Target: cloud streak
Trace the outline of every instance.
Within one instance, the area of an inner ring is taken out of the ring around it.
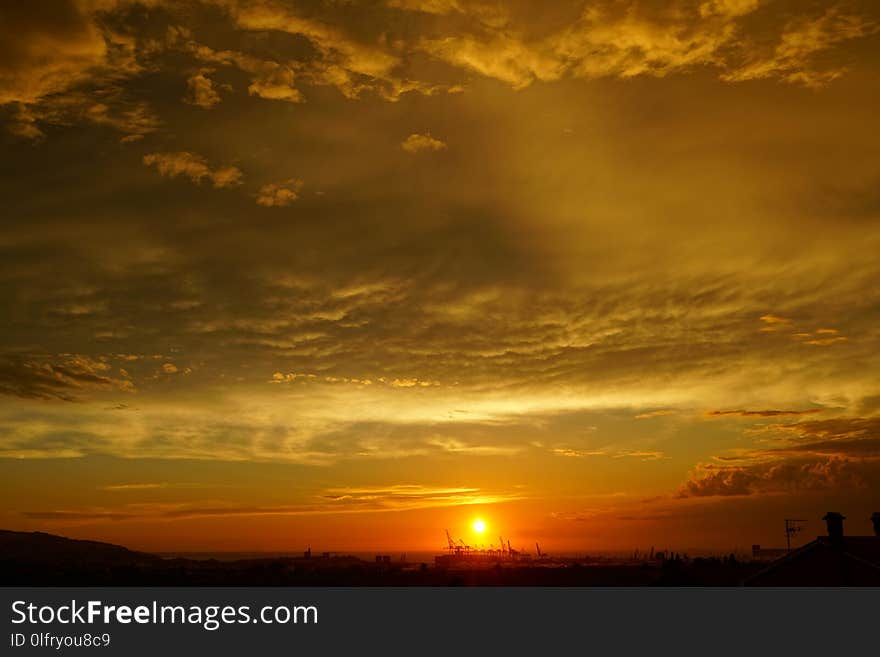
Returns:
[[[809,415],[822,412],[823,409],[785,410],[776,410],[772,409],[764,410],[750,410],[739,409],[735,410],[714,410],[707,413],[708,416],[712,417],[735,416],[747,418],[752,417],[767,417],[790,416]]]
[[[99,508],[36,510],[23,511],[21,515],[32,520],[71,523],[135,520],[151,520],[172,521],[198,518],[229,517],[302,516],[391,512],[424,509],[501,503],[521,499],[521,494],[486,491],[476,488],[434,488],[410,484],[398,484],[393,486],[374,488],[346,488],[326,490],[312,502],[302,504],[254,506],[220,503],[189,503],[185,504],[149,503],[130,504],[114,510]]]

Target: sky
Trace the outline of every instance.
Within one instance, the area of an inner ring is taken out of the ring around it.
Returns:
[[[544,3],[453,0],[184,0],[47,0],[38,4],[3,3],[0,18],[0,527],[114,542],[142,550],[434,550],[445,546],[444,528],[476,545],[509,537],[516,548],[540,542],[543,550],[735,549],[784,545],[783,518],[804,518],[804,537],[825,533],[820,517],[830,509],[847,515],[847,533],[866,534],[880,505],[880,9],[868,0],[610,0]],[[489,526],[482,537],[469,529],[478,516]]]

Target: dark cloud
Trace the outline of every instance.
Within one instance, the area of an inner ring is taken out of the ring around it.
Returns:
[[[880,437],[880,417],[838,417],[819,420],[802,421],[797,423],[773,426],[774,429],[806,443],[818,440],[833,440]]]
[[[801,444],[775,450],[779,452],[798,453],[804,453],[847,456],[871,456],[880,457],[880,436],[876,436],[867,438],[831,440]]]
[[[53,362],[13,355],[0,356],[0,394],[12,395],[24,398],[50,400],[74,401],[79,393],[92,389],[110,389],[133,390],[133,384],[124,378],[115,378],[110,374],[111,367],[105,362],[78,355],[68,355],[59,357]]]
[[[880,472],[880,460],[865,460],[834,457],[825,459],[798,459],[741,466],[720,466],[705,464],[678,490],[679,497],[735,496],[782,493],[794,493],[812,490],[844,490],[852,488],[863,488],[874,485]]]
[[[0,19],[0,104],[10,102],[31,103],[49,94],[61,92],[90,73],[91,68],[103,64],[108,53],[107,45],[92,17],[74,0],[50,0],[39,13],[20,3],[4,4]]]
[[[716,457],[723,462],[742,462],[742,465],[725,465],[703,464],[679,490],[681,497],[719,496],[787,492],[802,490],[864,487],[875,485],[880,469],[880,418],[839,417],[822,420],[809,420],[787,425],[776,425],[773,430],[783,433],[785,445],[775,448],[758,448],[743,450],[733,456]]]
[[[0,105],[19,103],[11,128],[24,137],[42,136],[41,125],[93,120],[116,127],[132,139],[156,130],[159,123],[143,103],[135,110],[142,118],[127,117],[105,101],[126,82],[154,73],[166,53],[187,53],[195,62],[174,61],[187,92],[176,96],[205,109],[221,102],[212,74],[215,67],[232,67],[247,75],[246,93],[270,101],[304,102],[302,87],[332,87],[351,100],[370,93],[392,102],[411,92],[427,95],[461,91],[468,74],[475,73],[521,89],[541,80],[654,77],[693,73],[707,67],[728,83],[769,79],[820,89],[846,73],[846,45],[875,35],[879,27],[871,7],[816,6],[794,14],[750,0],[736,3],[678,0],[672,4],[601,1],[584,8],[578,3],[562,3],[555,12],[537,12],[526,5],[487,5],[483,3],[375,3],[366,8],[354,5],[306,3],[302,6],[267,0],[243,0],[190,3],[150,2],[148,12],[140,3],[121,0],[93,3],[70,0],[53,0],[48,10],[34,13],[21,6],[4,7],[0,75]],[[210,46],[199,39],[217,42],[222,34],[233,47]],[[455,69],[455,76],[439,74],[438,63]]]
[[[708,416],[728,416],[751,417],[773,417],[791,415],[808,415],[822,412],[822,409],[786,410],[746,410],[740,409],[738,410],[715,410],[708,412]]]
[[[127,91],[124,86],[127,81],[144,72],[145,67],[139,56],[138,39],[114,27],[111,21],[101,21],[101,10],[123,10],[130,2],[91,3],[74,0],[51,0],[38,13],[20,4],[11,4],[0,10],[0,105],[14,108],[10,114],[9,127],[13,133],[28,139],[42,139],[46,125],[61,126],[83,123],[110,127],[123,133],[123,142],[134,141],[157,129],[160,121],[146,103]]]

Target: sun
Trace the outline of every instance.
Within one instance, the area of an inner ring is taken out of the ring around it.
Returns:
[[[485,522],[481,519],[477,518],[472,524],[472,528],[476,533],[481,534],[485,532],[487,527]]]

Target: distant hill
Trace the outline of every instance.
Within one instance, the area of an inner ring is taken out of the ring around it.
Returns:
[[[21,532],[0,530],[0,561],[12,560],[33,563],[43,562],[56,565],[60,562],[69,561],[84,565],[91,564],[112,565],[141,563],[158,560],[157,556],[133,551],[117,545],[95,541],[73,539],[41,532]]]
[[[160,557],[144,553],[136,552],[120,546],[94,541],[72,539],[41,532],[21,532],[0,530],[0,584],[26,583],[31,584],[65,582],[69,579],[89,581],[93,577],[121,569],[149,567],[161,561]]]

